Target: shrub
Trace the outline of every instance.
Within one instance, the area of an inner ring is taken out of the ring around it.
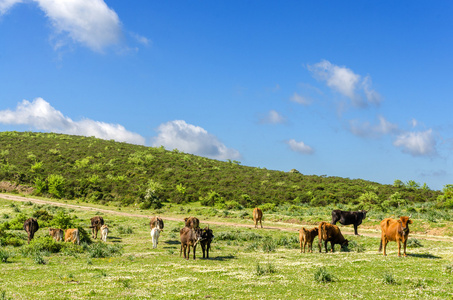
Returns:
[[[129,227],[118,226],[118,233],[121,234],[132,234],[133,232],[132,228],[128,226]],[[179,228],[178,231],[179,233]]]
[[[10,257],[10,252],[5,249],[0,248],[0,262],[5,263],[6,263],[9,257]]]
[[[53,195],[58,198],[62,198],[64,194],[65,182],[65,181],[64,177],[60,175],[51,174],[47,177],[48,185],[48,191]]]
[[[360,253],[365,251],[365,247],[361,244],[359,244],[355,241],[349,241],[347,248],[343,249],[346,251],[351,251],[355,252]]]
[[[113,256],[118,255],[120,255],[122,251],[122,247],[119,245],[111,245],[103,243],[93,243],[92,245],[88,247],[88,253],[90,258],[104,258]]]
[[[66,214],[63,210],[59,210],[55,216],[53,216],[53,218],[50,223],[51,226],[57,228],[66,229],[70,228],[74,228],[75,226],[72,220],[70,215]]]
[[[272,264],[268,263],[265,267],[263,267],[258,263],[257,262],[256,270],[256,274],[259,276],[266,274],[276,273],[276,269]]]
[[[32,255],[43,252],[56,253],[60,252],[64,244],[62,243],[55,242],[55,240],[50,236],[44,236],[46,237],[41,237],[35,238],[27,245],[22,249],[22,253],[27,256]]]
[[[314,274],[314,278],[316,282],[323,283],[333,282],[335,279],[334,275],[331,274],[328,270],[323,267],[321,267],[317,269]]]
[[[396,284],[396,281],[393,275],[392,274],[387,272],[388,273],[384,273],[382,281],[385,284],[389,284],[393,285]]]
[[[41,252],[36,252],[32,254],[32,258],[35,263],[38,264],[46,264],[46,262],[43,256],[43,253]]]
[[[24,222],[28,219],[27,216],[21,213],[17,215],[16,216],[16,217],[9,221],[9,228],[12,230],[22,230],[23,228]]]
[[[407,242],[407,247],[412,248],[416,248],[423,247],[423,246],[419,240],[415,238],[409,238]]]
[[[272,238],[268,237],[263,241],[262,247],[264,252],[274,252],[276,249],[278,245],[277,244]]]

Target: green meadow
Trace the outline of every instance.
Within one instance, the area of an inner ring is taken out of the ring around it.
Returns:
[[[359,229],[360,236],[353,236],[351,226],[339,226],[351,243],[344,252],[337,245],[334,253],[319,253],[316,238],[312,253],[300,253],[297,230],[302,226],[313,227],[319,218],[329,220],[329,210],[312,211],[305,225],[291,223],[294,216],[285,218],[276,214],[265,216],[264,229],[254,229],[250,211],[212,213],[211,209],[195,205],[183,206],[174,205],[157,211],[104,207],[112,212],[101,211],[103,207],[91,205],[92,210],[69,208],[0,199],[0,221],[2,225],[0,255],[0,299],[353,299],[405,299],[409,298],[432,299],[451,299],[453,295],[453,242],[451,237],[411,234],[406,258],[398,258],[396,243],[389,243],[387,258],[377,252],[379,245],[379,232],[375,228],[380,216],[371,214]],[[196,248],[197,259],[184,260],[180,255],[179,229],[184,226],[183,218],[191,215],[199,217],[202,227],[209,226],[215,234],[209,259],[202,259],[201,247]],[[111,230],[106,244],[98,240],[85,240],[80,246],[55,242],[48,237],[48,227],[60,223],[84,228],[88,234],[89,219],[95,215],[101,215]],[[37,214],[41,216],[40,228],[31,244],[26,245],[26,233],[20,228],[19,219]],[[148,217],[157,214],[167,219],[157,249],[152,249]],[[414,228],[430,223],[414,218]],[[451,223],[438,223],[439,228],[451,227]],[[119,215],[113,212],[135,213],[136,216]]]

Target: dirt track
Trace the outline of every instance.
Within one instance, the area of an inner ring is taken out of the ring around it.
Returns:
[[[130,217],[150,218],[150,215],[137,214],[99,208],[95,208],[86,206],[56,202],[26,197],[4,194],[0,193],[0,198],[8,200],[23,202],[30,202],[38,204],[44,204],[76,209],[80,210],[102,212],[102,213],[118,215]],[[415,234],[411,233],[411,236],[414,236],[420,239],[439,241],[446,241],[453,242],[453,238],[445,236],[435,236],[420,234]],[[253,228],[254,224],[245,224],[211,221],[205,221],[204,219],[203,224],[218,225],[227,225],[236,227]],[[380,237],[380,232],[373,230],[366,230],[362,229],[358,232],[363,236],[374,237]],[[270,230],[292,231],[297,232],[299,228],[284,227],[264,226],[263,229]],[[343,233],[347,235],[353,235],[353,229],[351,228],[340,225]],[[162,217],[162,219],[172,221],[182,221],[182,218],[166,217]]]

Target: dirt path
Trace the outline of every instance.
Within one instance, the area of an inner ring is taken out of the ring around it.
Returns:
[[[0,198],[8,200],[23,202],[31,202],[37,204],[50,205],[87,211],[93,211],[129,217],[150,218],[150,215],[137,214],[112,210],[72,204],[62,203],[39,199],[5,194],[0,193]],[[423,239],[437,241],[446,241],[453,242],[453,238],[445,236],[435,236],[420,234],[412,234],[410,235],[416,237],[419,239]],[[203,220],[203,224],[216,225],[225,225],[237,227],[254,228],[254,224],[244,224]],[[360,229],[360,235],[370,237],[380,237],[380,232],[372,229]],[[264,230],[276,230],[297,232],[300,228],[281,227],[269,226],[264,226]],[[353,235],[353,229],[345,226],[341,226],[342,232],[346,235]],[[182,221],[182,218],[168,217],[162,217],[162,219],[172,221]]]

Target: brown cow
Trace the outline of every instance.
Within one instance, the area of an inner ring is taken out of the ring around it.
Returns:
[[[319,238],[318,242],[319,252],[321,252],[322,246],[322,241],[324,241],[324,245],[327,254],[327,242],[331,242],[331,252],[334,252],[334,248],[335,244],[340,244],[342,248],[348,245],[348,240],[344,238],[338,226],[330,224],[327,222],[321,222],[318,227],[318,238]]]
[[[96,216],[89,219],[91,220],[91,224],[90,228],[92,229],[92,238],[93,238],[97,239],[97,235],[99,230],[100,230],[101,226],[104,225],[104,221],[102,217],[100,216]]]
[[[185,223],[185,227],[194,228],[199,228],[199,223],[200,223],[198,218],[194,217],[189,217],[184,219]]]
[[[180,230],[181,249],[180,247],[180,257],[183,250],[184,248],[184,258],[188,260],[190,255],[190,247],[193,247],[193,258],[195,261],[195,255],[197,243],[202,239],[202,229],[198,228],[193,228],[185,227]],[[186,249],[188,250],[187,255],[186,257]]]
[[[299,231],[300,249],[300,253],[302,253],[302,247],[305,254],[305,249],[308,243],[308,252],[313,252],[312,249],[312,245],[314,238],[318,236],[318,229],[319,228],[315,227],[309,230],[302,227]]]
[[[408,225],[414,222],[409,218],[412,216],[406,217],[408,216],[403,216],[396,220],[391,218],[387,218],[381,221],[380,225],[382,233],[380,245],[379,249],[379,253],[381,251],[383,246],[383,255],[386,256],[386,246],[389,241],[396,241],[398,245],[398,256],[401,257],[401,242],[403,243],[404,251],[403,255],[406,257],[406,247],[408,236],[410,231]]]
[[[49,228],[49,233],[53,238],[56,242],[63,241],[64,239],[64,231],[61,229]]]
[[[27,233],[28,237],[28,244],[30,244],[30,242],[34,237],[35,232],[38,231],[39,227],[39,225],[36,219],[32,218],[28,218],[24,223],[23,228]]]
[[[76,241],[79,246],[80,244],[80,240],[79,233],[78,229],[66,229],[65,232],[65,242],[73,242],[75,245]]]
[[[203,254],[203,258],[205,258],[205,251],[206,253],[206,258],[209,259],[209,251],[211,247],[211,243],[213,238],[214,238],[213,232],[209,227],[205,227],[203,230],[202,235],[202,240],[201,238],[200,243],[202,250]]]
[[[151,230],[156,227],[157,229],[157,227],[162,231],[164,227],[164,224],[162,218],[158,217],[152,217],[150,220],[150,228]]]
[[[256,229],[258,221],[260,222],[261,228],[263,228],[262,221],[262,219],[263,213],[261,209],[257,207],[253,211],[253,218],[255,226]]]

